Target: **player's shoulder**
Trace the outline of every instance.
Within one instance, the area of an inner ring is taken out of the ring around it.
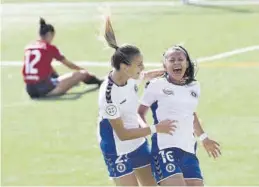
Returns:
[[[58,50],[57,46],[53,44],[47,43],[46,42],[46,46],[48,50]]]
[[[193,81],[187,85],[186,85],[188,90],[191,90],[192,94],[197,95],[199,98],[200,94],[201,90],[200,92],[201,88],[200,90],[200,83],[199,82],[195,80],[196,81]]]
[[[200,88],[200,84],[199,81],[195,80],[190,83],[185,86],[189,87],[195,87]]]
[[[101,102],[109,103],[113,103],[116,99],[116,93],[119,93],[115,90],[118,88],[114,85],[114,82],[107,76],[104,80],[100,88],[99,93],[99,100],[103,101]]]
[[[147,82],[145,88],[150,87],[148,86],[153,87],[159,88],[158,87],[167,83],[166,77],[163,75],[163,76],[151,79],[151,80]]]
[[[47,47],[47,43],[43,42],[39,40],[35,40],[30,42],[25,46],[24,50],[25,48],[25,50],[34,49],[46,49]]]

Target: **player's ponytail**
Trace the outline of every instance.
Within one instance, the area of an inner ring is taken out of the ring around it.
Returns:
[[[40,27],[42,27],[46,25],[46,21],[42,18],[40,18],[40,22],[38,23],[40,23]]]
[[[115,51],[111,58],[111,64],[116,70],[120,70],[120,65],[123,64],[130,65],[132,61],[133,57],[134,57],[141,54],[140,50],[135,46],[127,44],[120,46],[118,46],[113,28],[112,27],[110,19],[110,16],[105,16],[105,30],[104,37],[107,43],[111,48],[115,49]]]
[[[40,24],[39,34],[42,38],[43,37],[49,32],[50,32],[54,33],[55,31],[54,27],[50,24],[47,24],[45,20],[42,18],[41,17],[39,22]]]
[[[119,48],[117,44],[116,37],[115,39],[115,34],[112,27],[111,23],[110,18],[109,16],[106,16],[105,21],[105,32],[104,37],[107,42],[108,45],[116,50]]]

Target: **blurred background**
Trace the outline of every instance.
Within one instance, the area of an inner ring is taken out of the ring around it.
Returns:
[[[201,84],[201,95],[198,113],[202,121],[203,126],[211,138],[220,142],[222,149],[222,155],[217,161],[209,157],[200,144],[198,148],[198,154],[206,185],[259,185],[259,145],[259,50],[259,0],[224,0],[205,0],[187,1],[173,0],[159,1],[115,0],[102,2],[98,0],[2,0],[1,11],[1,89],[2,162],[1,166],[2,178],[2,185],[64,185],[112,185],[107,172],[98,144],[96,136],[96,127],[98,111],[97,101],[98,90],[89,92],[92,88],[83,84],[74,88],[66,95],[58,98],[38,101],[32,100],[28,97],[25,91],[21,73],[24,46],[38,37],[39,17],[43,17],[48,22],[54,25],[56,30],[56,37],[54,42],[68,59],[84,65],[88,70],[103,77],[111,70],[109,60],[114,50],[106,49],[104,44],[98,40],[99,30],[102,22],[100,8],[107,4],[111,9],[113,25],[119,44],[130,43],[139,46],[143,53],[146,69],[161,67],[162,54],[169,47],[175,44],[181,44],[185,46],[193,59],[197,60],[199,68],[197,78]],[[56,66],[60,74],[71,71],[61,66]],[[141,96],[142,89],[138,92]]]

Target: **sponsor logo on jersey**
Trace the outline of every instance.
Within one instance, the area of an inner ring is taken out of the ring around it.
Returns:
[[[108,105],[106,108],[106,113],[111,116],[113,116],[117,113],[117,109],[115,105]]]
[[[124,100],[119,103],[122,104],[126,102],[126,99],[124,99]]]
[[[164,94],[169,95],[174,95],[174,91],[167,88],[164,88],[163,91]]]
[[[171,173],[172,172],[176,171],[175,170],[175,165],[171,163],[170,163],[166,165],[166,171]]]
[[[126,167],[125,164],[121,163],[119,163],[118,165],[117,163],[116,169],[121,173],[126,171]]]

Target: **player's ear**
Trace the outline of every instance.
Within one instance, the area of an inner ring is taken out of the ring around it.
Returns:
[[[127,68],[126,64],[122,63],[120,63],[120,69],[124,71],[128,70],[127,69]]]

